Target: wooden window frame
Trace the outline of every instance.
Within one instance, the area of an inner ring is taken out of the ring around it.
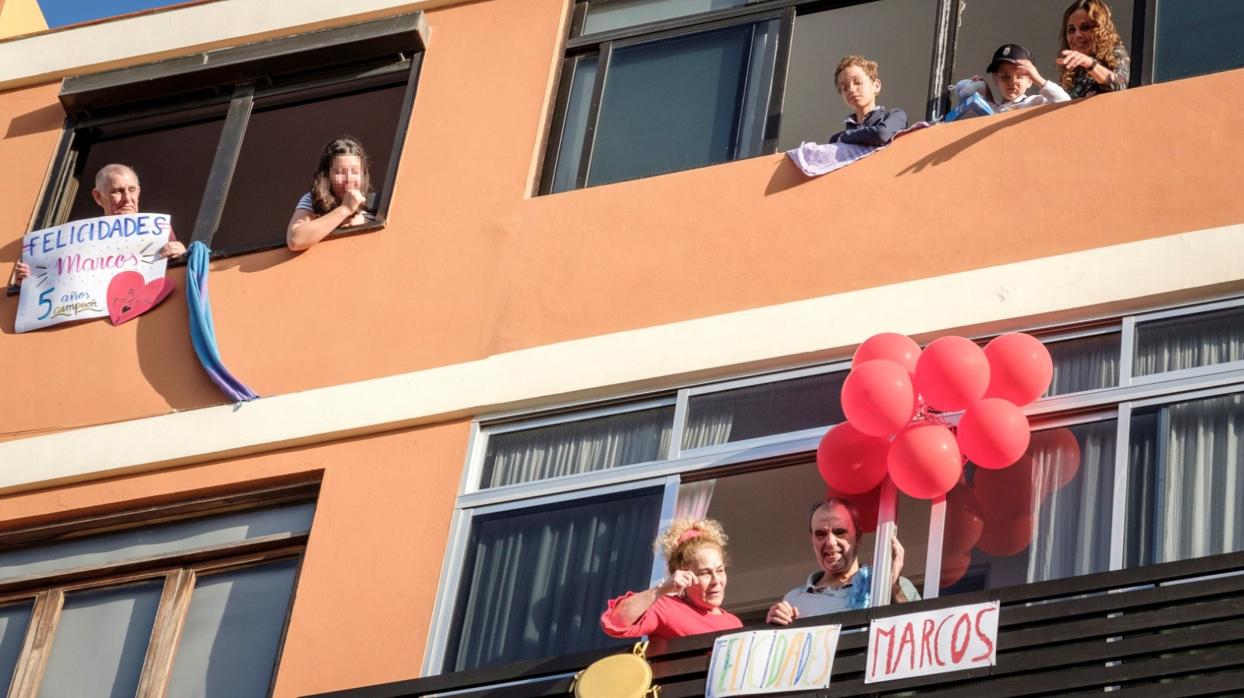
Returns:
[[[139,678],[138,698],[161,698],[167,689],[196,581],[200,575],[236,570],[280,560],[296,560],[300,566],[309,532],[271,535],[236,543],[190,549],[126,561],[9,580],[0,584],[0,605],[28,601],[32,603],[29,623],[7,695],[11,698],[37,698],[55,638],[66,593],[160,580],[163,586]],[[123,511],[81,517],[66,521],[0,532],[0,549],[52,543],[68,539],[155,525],[172,523],[250,509],[269,508],[289,503],[315,501],[319,488],[318,481],[281,484],[241,493],[217,494]],[[281,631],[282,645],[290,614],[287,608]],[[277,663],[282,650],[278,645]]]

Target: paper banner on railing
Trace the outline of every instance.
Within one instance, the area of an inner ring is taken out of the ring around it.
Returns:
[[[707,697],[750,695],[791,691],[824,689],[828,688],[841,625],[827,625],[814,627],[751,631],[719,636],[715,642],[707,676],[706,693]]]
[[[996,653],[999,605],[996,601],[873,620],[870,627],[865,683],[873,683],[996,665]]]
[[[120,276],[128,282],[124,290],[142,295],[151,284],[162,284],[168,260],[159,257],[158,252],[169,240],[170,218],[167,214],[139,213],[84,219],[29,233],[22,238],[21,260],[31,267],[31,275],[22,282],[15,325],[16,332],[20,333],[68,322],[109,316],[108,289],[114,278]],[[119,316],[133,315],[132,310]]]

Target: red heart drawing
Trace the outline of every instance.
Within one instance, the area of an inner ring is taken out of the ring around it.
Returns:
[[[171,279],[159,278],[147,283],[141,273],[134,271],[125,271],[114,275],[109,283],[107,291],[107,304],[112,323],[117,326],[146,312],[166,298],[172,292],[174,285]]]

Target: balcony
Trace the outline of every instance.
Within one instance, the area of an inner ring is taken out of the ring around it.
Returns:
[[[843,624],[829,691],[809,695],[851,696],[860,695],[943,694],[959,696],[1037,696],[1120,690],[1141,695],[1222,695],[1244,684],[1244,552],[1228,554],[927,600],[914,603],[805,619],[795,625]],[[994,600],[1001,603],[995,667],[867,685],[863,681],[870,619]],[[312,698],[401,698],[431,695],[514,697],[561,695],[569,691],[574,674],[609,651],[594,651],[321,694]],[[713,634],[675,640],[664,653],[648,656],[663,698],[703,695]]]

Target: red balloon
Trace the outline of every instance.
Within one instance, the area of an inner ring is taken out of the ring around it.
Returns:
[[[1029,452],[1034,468],[1042,475],[1042,481],[1048,483],[1046,487],[1047,492],[1052,492],[1065,486],[1078,474],[1081,458],[1080,446],[1077,438],[1071,430],[1066,427],[1033,432]]]
[[[871,533],[877,529],[881,484],[874,489],[862,494],[850,494],[838,491],[831,487],[827,487],[826,498],[836,498],[848,500],[855,505],[860,517],[860,525],[861,533]]]
[[[1006,467],[1018,461],[1028,449],[1031,433],[1027,419],[1021,410],[1009,401],[999,398],[985,398],[971,405],[965,412],[959,422],[957,433],[960,448],[969,460],[984,468],[997,469]]]
[[[983,552],[996,557],[1008,557],[1019,553],[1027,548],[1031,542],[1033,526],[1031,517],[1024,516],[1016,519],[987,522],[976,547]]]
[[[909,496],[919,499],[933,499],[947,493],[958,481],[962,473],[962,458],[953,434],[944,425],[920,422],[906,428],[898,434],[890,447],[887,458],[890,477],[898,488]]]
[[[946,514],[943,538],[943,546],[944,556],[953,553],[965,553],[972,548],[980,537],[984,526],[980,509],[974,491],[961,482],[946,495]]]
[[[818,468],[823,479],[829,486],[848,494],[864,493],[877,487],[887,475],[886,455],[889,445],[888,439],[862,434],[849,423],[842,423],[827,431],[819,444],[816,455]]]
[[[939,584],[939,588],[944,589],[958,582],[966,573],[971,563],[971,557],[970,552],[955,552],[951,554],[943,554]]]
[[[958,336],[945,336],[933,341],[921,354],[917,362],[915,377],[915,388],[932,407],[941,411],[956,411],[964,408],[980,399],[989,385],[990,367],[984,353],[974,342]]]
[[[880,359],[891,361],[900,365],[910,374],[914,374],[917,360],[920,354],[919,345],[913,340],[903,335],[895,333],[881,333],[871,337],[860,345],[854,355],[851,366],[857,366],[867,361]]]
[[[1043,395],[1049,387],[1053,372],[1052,358],[1046,348],[1038,339],[1023,333],[1002,334],[990,342],[984,349],[990,368],[990,380],[984,396],[1002,398],[1020,406],[1028,404]]]
[[[915,411],[915,397],[909,375],[903,367],[891,361],[873,360],[862,363],[851,370],[842,386],[841,399],[843,410],[849,422],[861,432],[873,436],[887,436],[897,431],[909,422]]]
[[[996,470],[976,468],[973,475],[973,486],[986,529],[998,522],[1031,516],[1043,495],[1040,478],[1033,472],[1032,461],[1026,458],[1011,466]]]

